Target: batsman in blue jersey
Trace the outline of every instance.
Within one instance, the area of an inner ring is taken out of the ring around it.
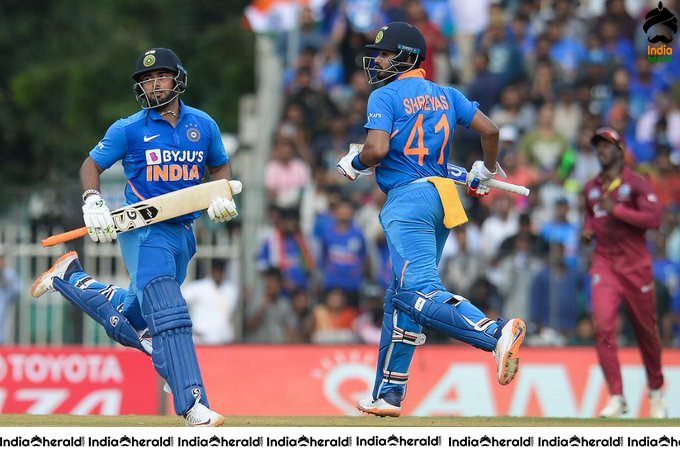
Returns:
[[[180,286],[186,276],[188,262],[197,250],[191,223],[201,214],[196,212],[117,235],[109,208],[99,193],[101,172],[121,160],[128,181],[125,190],[126,203],[130,204],[173,191],[200,184],[206,175],[213,180],[231,177],[231,169],[218,126],[209,115],[182,102],[179,97],[187,88],[188,74],[175,53],[167,48],[153,48],[140,55],[133,75],[133,90],[143,109],[132,116],[115,122],[85,160],[80,171],[83,194],[83,216],[90,238],[96,242],[109,242],[117,238],[131,280],[129,290],[97,282],[81,268],[76,252],[68,252],[36,280],[31,293],[37,298],[48,291],[57,291],[104,327],[110,337],[123,345],[133,347],[151,356],[154,367],[167,382],[173,395],[175,411],[184,417],[188,426],[215,426],[223,423],[225,417],[210,410],[192,338],[192,325],[186,303],[180,291]],[[215,222],[227,222],[238,215],[234,200],[218,197],[209,205],[208,216]],[[230,183],[233,194],[241,192],[241,183],[233,179]]]
[[[375,172],[377,184],[388,196],[380,215],[393,265],[393,278],[384,298],[384,313],[376,376],[372,396],[358,401],[360,411],[380,416],[399,416],[405,394],[411,360],[416,346],[424,344],[423,326],[440,331],[456,339],[493,353],[497,363],[497,377],[500,384],[509,384],[518,370],[519,350],[526,331],[525,323],[521,319],[491,320],[463,296],[448,291],[441,282],[437,266],[450,228],[468,221],[452,180],[446,178],[451,140],[456,125],[461,124],[480,133],[484,160],[475,162],[471,170],[476,185],[468,190],[475,196],[485,195],[489,189],[485,184],[497,174],[505,176],[496,161],[498,153],[498,127],[479,110],[477,105],[453,88],[440,86],[427,80],[420,64],[426,56],[426,44],[422,33],[410,24],[395,22],[381,28],[369,48],[377,52],[375,57],[364,57],[364,67],[369,83],[387,82],[370,95],[367,108],[367,137],[363,147],[352,145],[348,154],[338,162],[338,170],[350,180]]]

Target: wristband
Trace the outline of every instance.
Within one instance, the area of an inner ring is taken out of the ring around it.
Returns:
[[[82,199],[85,204],[87,198],[92,195],[96,195],[100,196],[100,192],[97,190],[93,189],[89,189],[85,191],[84,191],[82,195]]]
[[[357,170],[361,171],[366,170],[369,166],[364,165],[360,160],[359,158],[360,154],[357,154],[353,159],[351,163],[352,167]]]

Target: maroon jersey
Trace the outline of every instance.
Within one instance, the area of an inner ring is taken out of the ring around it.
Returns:
[[[593,230],[596,244],[593,256],[593,269],[604,260],[620,274],[628,270],[651,265],[651,257],[647,249],[645,239],[645,230],[658,228],[661,221],[661,207],[649,181],[625,167],[621,175],[621,183],[608,194],[615,200],[614,209],[609,214],[600,208],[599,201],[607,192],[607,188],[603,188],[600,176],[589,181],[584,188],[585,206],[586,210],[584,230]]]

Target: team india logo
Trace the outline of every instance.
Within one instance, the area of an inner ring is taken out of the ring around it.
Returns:
[[[383,36],[383,31],[381,28],[377,34],[375,39],[375,43],[379,43],[382,40]]]
[[[143,62],[144,67],[148,67],[147,68],[153,65],[156,61],[156,59],[154,55],[153,54],[149,54],[144,57]]]
[[[643,29],[647,36],[648,44],[647,50],[649,62],[668,62],[672,61],[672,47],[669,45],[672,41],[677,30],[677,18],[673,13],[663,6],[663,2],[659,2],[657,7],[646,14]]]
[[[196,142],[200,140],[201,136],[200,132],[197,128],[193,128],[193,127],[188,129],[186,134],[189,141],[194,142]]]

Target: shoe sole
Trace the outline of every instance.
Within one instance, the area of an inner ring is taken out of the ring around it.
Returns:
[[[627,415],[629,410],[627,405],[624,405],[620,413],[618,414],[611,415],[603,414],[599,414],[598,417],[601,418],[614,418],[612,419],[622,418],[626,415]]]
[[[220,416],[214,424],[185,424],[185,426],[190,427],[216,427],[220,426],[225,422],[226,418],[225,416]]]
[[[40,274],[38,278],[34,282],[31,289],[31,295],[36,299],[43,295],[46,292],[40,293],[42,294],[36,296],[36,291],[44,277],[52,273],[65,261],[73,257],[77,257],[77,251],[71,251],[61,256],[47,271]]]
[[[399,417],[401,412],[397,409],[384,409],[382,410],[375,407],[364,407],[360,405],[357,405],[357,409],[364,413],[376,416],[383,417]]]
[[[514,339],[512,344],[501,360],[502,368],[498,378],[499,383],[502,385],[507,385],[512,382],[519,368],[519,350],[526,334],[526,324],[521,320],[518,319],[513,322],[512,328],[512,332]]]

